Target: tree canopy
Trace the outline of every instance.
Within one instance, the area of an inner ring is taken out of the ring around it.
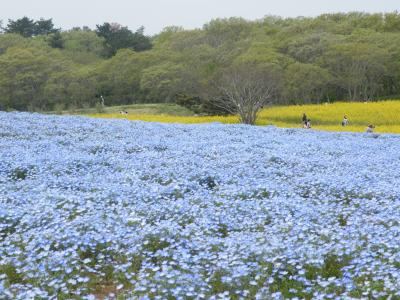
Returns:
[[[15,20],[9,20],[8,24],[5,29],[5,33],[13,33],[22,35],[24,37],[29,37],[41,35],[46,35],[54,33],[59,31],[59,29],[54,28],[54,23],[53,25],[52,19],[42,19],[35,21],[25,16],[25,17]]]
[[[126,27],[122,26],[117,23],[110,23],[106,22],[106,23],[97,26],[96,32],[98,36],[104,38],[106,51],[105,55],[109,57],[115,55],[119,49],[132,49],[136,51],[143,51],[151,49],[151,43],[149,38],[144,35],[144,27],[141,27],[134,33]]]
[[[311,18],[285,18],[270,16],[252,22],[241,18],[214,19],[200,29],[186,30],[180,27],[168,27],[153,37],[146,36],[143,27],[133,30],[117,23],[105,22],[96,26],[94,30],[87,27],[57,30],[51,19],[34,20],[26,17],[16,20],[9,20],[0,36],[0,107],[5,109],[34,110],[50,110],[61,106],[67,108],[94,106],[103,95],[106,105],[148,102],[178,102],[198,112],[222,113],[229,110],[210,105],[209,101],[216,84],[221,83],[220,88],[230,86],[233,73],[239,70],[247,70],[238,75],[250,78],[263,75],[265,88],[270,86],[273,79],[274,94],[267,101],[279,104],[296,103],[313,103],[342,100],[357,101],[375,100],[400,97],[400,14],[396,12],[383,14],[353,13],[326,14]],[[249,66],[258,71],[254,73],[249,72]],[[272,78],[264,74],[275,74]]]

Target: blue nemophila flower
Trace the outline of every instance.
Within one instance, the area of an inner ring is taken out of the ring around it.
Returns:
[[[197,297],[201,299],[227,299],[233,296],[260,299],[303,298],[305,294],[314,299],[364,297],[395,297],[400,291],[399,252],[400,216],[400,183],[394,172],[399,169],[400,136],[383,134],[374,140],[362,134],[317,132],[237,125],[208,124],[188,125],[129,122],[125,120],[99,120],[80,117],[62,117],[23,113],[0,113],[0,130],[10,134],[0,136],[0,296],[19,299],[56,297],[58,292],[92,300],[98,292],[94,283],[105,283],[97,289],[110,290],[108,297],[154,299]]]

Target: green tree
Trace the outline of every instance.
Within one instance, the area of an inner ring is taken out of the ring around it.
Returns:
[[[3,106],[20,110],[44,110],[48,108],[48,101],[43,97],[43,88],[52,72],[56,71],[60,72],[65,69],[64,62],[59,56],[54,53],[49,52],[45,49],[31,48],[20,49],[18,48],[9,48],[6,53],[0,56],[0,89],[2,92],[0,96],[0,102]]]
[[[124,27],[117,23],[109,23],[107,22],[101,25],[96,25],[96,31],[97,35],[105,39],[105,44],[107,48],[106,56],[110,57],[116,54],[119,49],[132,49],[136,51],[142,51],[151,49],[152,46],[149,38],[144,35],[144,27],[141,27],[134,33],[126,27]]]
[[[384,19],[384,24],[383,28],[385,31],[396,32],[400,32],[400,13],[398,12],[392,12],[394,13],[389,13],[385,14]]]
[[[141,89],[145,91],[147,95],[147,99],[154,102],[169,102],[173,101],[176,94],[182,92],[185,79],[184,75],[185,73],[185,66],[169,62],[153,66],[152,66],[143,70],[142,77],[140,83]]]
[[[6,52],[8,48],[16,47],[21,48],[29,47],[29,45],[33,44],[27,39],[23,38],[21,35],[17,34],[4,34],[0,35],[0,55],[5,53]]]
[[[218,47],[225,43],[230,43],[239,41],[248,37],[251,32],[251,23],[242,18],[237,18],[233,18],[225,19],[216,19],[204,25],[203,28],[205,35],[205,41],[209,44],[214,47]]]
[[[107,101],[107,105],[127,104],[144,101],[140,88],[141,71],[147,63],[146,62],[146,58],[141,57],[142,55],[126,48],[118,51],[116,55],[98,65],[95,70],[95,75],[97,94],[106,97]]]
[[[291,103],[304,103],[317,102],[319,103],[327,92],[328,87],[332,80],[332,77],[328,71],[318,66],[310,64],[305,64],[296,62],[296,63],[289,65],[285,72],[285,81],[284,88],[285,86],[284,95],[286,100]]]
[[[35,22],[34,27],[34,35],[44,35],[53,34],[60,31],[60,29],[58,29],[54,28],[54,25],[52,19],[45,19],[41,18],[41,19]]]
[[[69,66],[68,70],[64,70],[60,72],[55,72],[50,75],[43,88],[43,97],[48,99],[48,106],[54,109],[57,107],[61,107],[70,109],[81,108],[87,106],[94,106],[96,103],[96,87],[92,69],[88,67],[77,67]]]
[[[98,36],[94,31],[88,30],[84,30],[77,28],[72,30],[61,33],[61,37],[63,41],[63,45],[64,53],[73,61],[77,63],[84,64],[89,64],[94,63],[99,61],[103,54],[105,50],[104,45],[104,39]]]
[[[259,65],[260,64],[274,64],[283,68],[293,62],[293,59],[286,55],[281,53],[272,45],[265,42],[254,42],[244,53],[240,55],[235,59],[235,63],[247,63]]]
[[[369,100],[374,98],[380,92],[383,87],[385,77],[387,73],[387,66],[389,62],[390,56],[387,50],[374,45],[362,43],[343,43],[345,44],[332,45],[324,55],[322,59],[322,65],[328,68],[335,77],[337,85],[347,93],[347,100]]]
[[[9,22],[0,36],[0,103],[20,109],[48,109],[58,104],[73,107],[95,105],[100,95],[105,97],[107,105],[162,101],[177,101],[200,112],[223,113],[226,109],[219,110],[210,100],[210,92],[214,93],[216,84],[229,78],[228,70],[236,73],[240,69],[252,79],[254,74],[243,71],[245,66],[253,68],[261,74],[274,74],[277,84],[274,89],[274,103],[299,103],[317,102],[322,99],[337,100],[349,100],[395,98],[400,97],[400,14],[396,12],[384,14],[355,13],[326,14],[313,18],[284,18],[268,16],[261,20],[249,21],[239,18],[217,19],[205,24],[202,29],[188,30],[178,27],[167,27],[159,34],[151,38],[145,36],[143,26],[134,32],[118,24],[106,23],[97,26],[96,30],[84,27],[66,31],[57,31],[51,19],[32,20],[27,17]]]
[[[144,31],[145,29],[142,25],[139,29],[134,32],[132,42],[132,47],[136,52],[144,51],[148,50],[152,48],[152,44],[150,38],[144,35]]]
[[[315,32],[305,35],[297,36],[287,43],[284,48],[283,51],[296,60],[303,63],[308,63],[315,64],[316,60],[323,55],[331,44],[335,44],[340,43],[343,37],[325,32],[320,32],[314,33]]]
[[[54,33],[59,31],[59,29],[55,29],[53,24],[52,19],[45,19],[41,18],[40,20],[36,21],[25,16],[25,17],[15,20],[15,21],[10,19],[8,24],[4,31],[7,33],[14,33],[22,35],[24,37],[30,37],[40,35],[46,35]]]
[[[65,42],[60,32],[58,30],[56,33],[50,34],[47,40],[48,43],[50,47],[55,48],[62,49],[64,48],[64,44]]]
[[[6,33],[14,33],[22,35],[24,37],[31,37],[35,34],[36,28],[35,21],[25,16],[25,17],[15,20],[15,21],[10,19],[5,30]]]

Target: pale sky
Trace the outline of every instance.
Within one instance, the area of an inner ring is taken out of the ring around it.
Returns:
[[[94,29],[96,24],[100,24],[104,22],[116,22],[135,30],[142,25],[146,28],[145,33],[150,35],[160,32],[164,27],[174,25],[183,27],[187,29],[198,28],[212,19],[217,18],[240,16],[250,20],[259,19],[267,15],[275,15],[284,17],[315,16],[323,13],[356,11],[369,12],[387,12],[400,11],[400,0],[304,0],[300,1],[292,0],[61,0],[1,0],[0,17],[4,26],[9,19],[15,19],[25,16],[35,19],[44,18],[52,18],[56,26],[66,30],[76,26],[88,26]]]

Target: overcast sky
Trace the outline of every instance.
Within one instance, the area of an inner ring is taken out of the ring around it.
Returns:
[[[69,29],[75,26],[87,26],[94,28],[96,24],[106,22],[117,22],[134,30],[144,24],[146,34],[153,34],[157,33],[167,26],[173,25],[182,26],[188,29],[199,27],[214,18],[238,16],[253,20],[261,18],[266,15],[276,15],[285,17],[308,16],[314,16],[328,12],[345,12],[352,11],[375,12],[383,12],[400,11],[400,0],[304,0],[300,1],[292,0],[1,0],[0,17],[4,24],[9,19],[14,19],[26,16],[34,19],[45,18],[52,18],[57,27]]]

